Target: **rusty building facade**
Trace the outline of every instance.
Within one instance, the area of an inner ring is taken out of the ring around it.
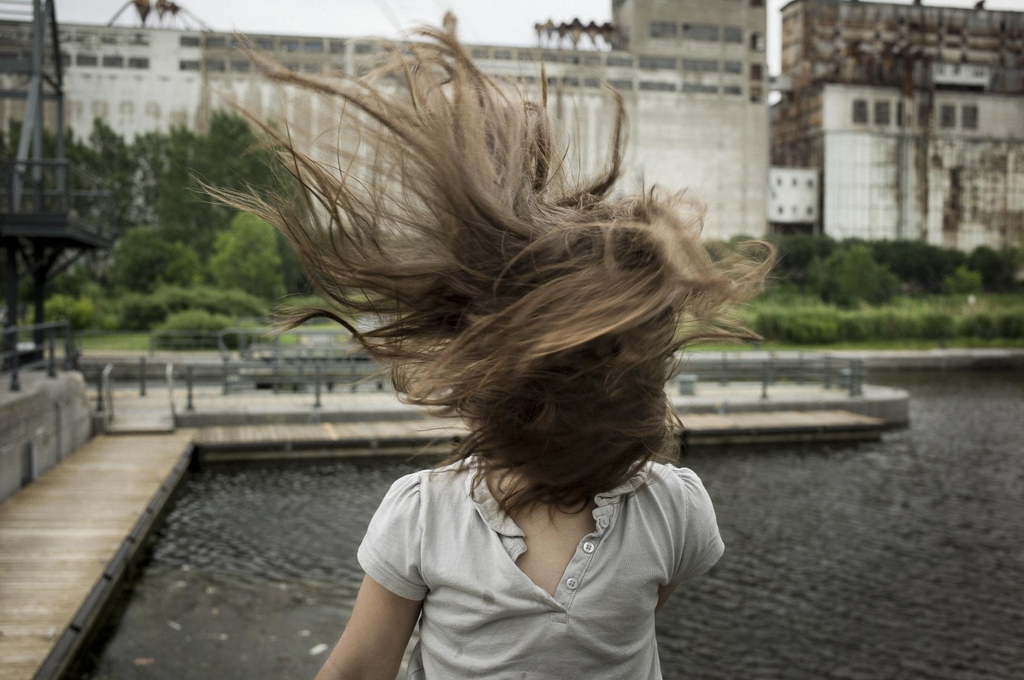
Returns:
[[[782,98],[772,108],[772,166],[817,169],[821,174],[821,222],[814,226],[833,238],[918,239],[937,245],[969,250],[979,246],[1020,246],[1024,227],[1024,12],[831,0],[794,0],[782,9]]]
[[[467,44],[474,61],[485,71],[537,96],[542,68],[547,77],[549,111],[573,152],[567,164],[572,172],[595,172],[607,162],[616,106],[601,85],[610,84],[624,96],[629,117],[628,144],[621,190],[632,192],[655,185],[683,192],[707,206],[704,236],[715,239],[764,235],[768,146],[767,73],[764,48],[766,13],[763,0],[731,0],[709,3],[705,0],[613,0],[614,37],[602,42],[582,37],[578,45],[541,39],[536,47]],[[289,116],[295,130],[328,130],[337,124],[339,104],[308,97],[308,93],[280,88],[259,76],[230,33],[145,27],[64,24],[61,29],[67,88],[67,123],[78,135],[87,135],[98,117],[129,139],[140,133],[180,126],[203,130],[212,112],[226,107],[225,96],[263,117]],[[365,73],[366,65],[383,46],[373,38],[250,34],[253,44],[294,70],[321,76]],[[3,58],[3,38],[29,30],[28,24],[0,21],[0,54]],[[0,121],[22,116],[22,102],[0,103]]]

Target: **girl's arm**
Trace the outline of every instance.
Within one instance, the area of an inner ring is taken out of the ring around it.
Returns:
[[[422,602],[403,598],[389,591],[370,577],[365,576],[348,622],[339,641],[314,680],[394,680],[398,673],[404,653],[420,613]]]

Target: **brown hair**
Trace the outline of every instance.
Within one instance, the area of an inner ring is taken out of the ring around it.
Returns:
[[[746,299],[762,284],[773,254],[767,245],[758,259],[742,253],[714,262],[699,240],[703,213],[693,205],[653,190],[639,196],[610,197],[621,170],[624,103],[610,87],[617,109],[607,169],[589,181],[569,182],[546,112],[544,78],[540,104],[480,72],[454,37],[438,30],[422,29],[425,40],[387,48],[375,71],[385,82],[351,78],[329,80],[293,72],[250,49],[250,54],[267,78],[333,97],[356,111],[347,118],[362,147],[339,147],[332,163],[300,149],[288,131],[249,117],[265,134],[301,190],[295,198],[214,191],[219,199],[264,218],[281,231],[298,251],[312,284],[332,308],[297,309],[284,323],[289,329],[315,317],[329,317],[348,329],[369,354],[389,368],[393,387],[410,403],[464,419],[469,431],[456,446],[453,461],[477,461],[475,485],[489,475],[515,474],[519,481],[499,502],[510,515],[539,503],[574,510],[631,476],[642,463],[671,450],[678,421],[665,392],[679,348],[698,338],[753,338],[723,315],[728,304]],[[357,315],[377,322],[371,330],[359,330],[352,320]]]

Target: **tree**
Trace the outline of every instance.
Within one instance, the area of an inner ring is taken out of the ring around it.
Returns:
[[[198,282],[202,273],[202,266],[196,253],[180,242],[172,242],[165,239],[159,230],[149,227],[134,227],[126,232],[118,241],[115,247],[112,280],[115,286],[126,291],[141,293],[151,292],[161,284],[170,284],[188,286]]]
[[[1013,290],[1015,283],[1014,279],[1020,258],[1020,252],[1011,248],[1005,248],[999,251],[987,246],[978,246],[967,258],[967,267],[979,273],[985,290],[995,292],[1005,292]]]
[[[209,262],[209,270],[216,283],[225,288],[238,288],[265,299],[279,297],[283,292],[283,279],[282,262],[277,243],[276,231],[271,225],[251,214],[238,212],[228,228],[217,236],[213,247],[214,253]]]
[[[965,265],[961,265],[951,274],[945,277],[943,285],[944,293],[948,295],[969,294],[974,294],[982,292],[982,275],[977,272],[971,270]]]
[[[863,244],[856,244],[848,248],[836,251],[826,259],[816,258],[809,267],[809,278],[818,291],[823,300],[844,307],[852,307],[862,300],[874,305],[882,304],[892,299],[899,287],[899,279],[885,266],[878,263],[873,259],[870,247]]]

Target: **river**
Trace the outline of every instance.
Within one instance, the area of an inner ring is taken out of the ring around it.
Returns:
[[[872,374],[871,381],[911,390],[911,428],[885,433],[880,443],[705,450],[688,454],[682,463],[699,473],[715,503],[727,554],[708,575],[680,590],[658,616],[658,636],[665,679],[735,679],[1024,679],[1024,375],[998,373]],[[354,554],[371,515],[393,479],[417,468],[412,464],[378,461],[211,468],[190,476],[156,537],[150,556],[76,676],[95,680],[145,678],[194,679],[312,678],[342,630],[362,573]]]

